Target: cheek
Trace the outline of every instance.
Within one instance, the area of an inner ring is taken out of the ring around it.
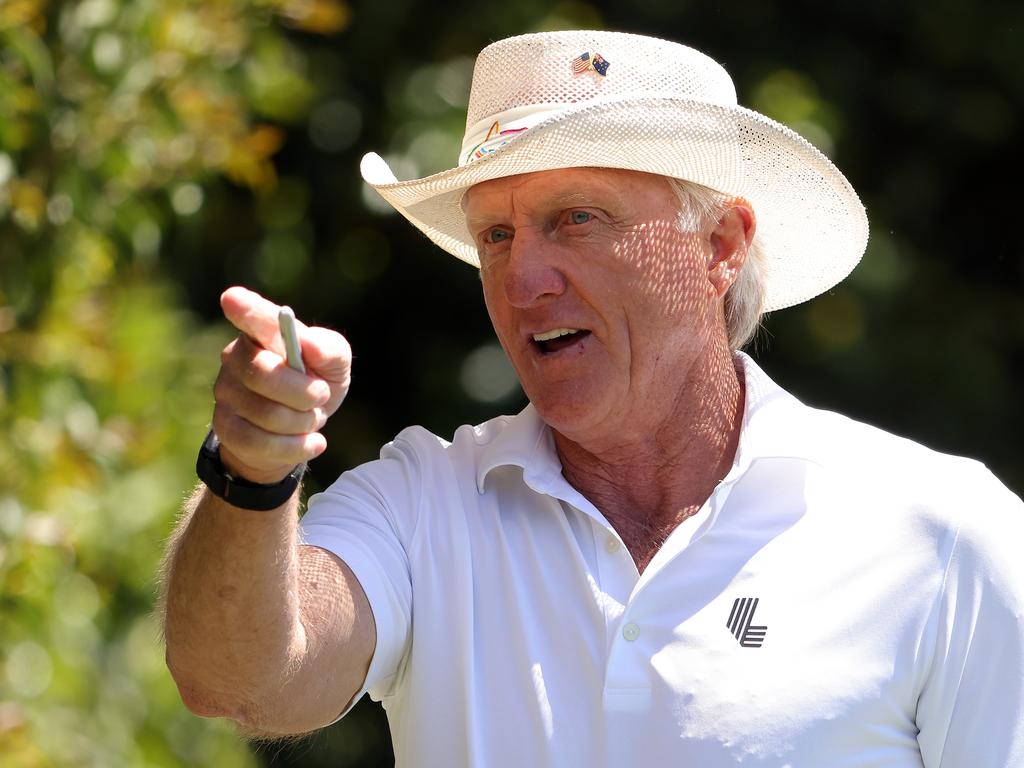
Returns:
[[[663,315],[675,316],[704,307],[714,291],[708,279],[706,265],[709,257],[698,234],[680,232],[675,223],[670,221],[652,221],[636,228],[623,239],[618,247],[620,260],[628,267],[628,283]]]
[[[492,311],[492,307],[496,306],[495,300],[497,297],[497,283],[496,276],[493,270],[487,267],[480,268],[479,275],[484,302],[490,314]]]

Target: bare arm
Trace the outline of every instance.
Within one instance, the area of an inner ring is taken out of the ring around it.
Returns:
[[[297,543],[297,494],[276,511],[260,512],[235,508],[200,486],[191,498],[169,546],[164,571],[164,622],[168,665],[186,704],[196,715],[229,717],[251,732],[268,736],[301,733],[323,726],[336,717],[362,685],[375,645],[375,628],[369,604],[353,573],[333,554]],[[347,392],[350,353],[343,337],[323,329],[299,329],[310,376],[288,369],[278,351],[275,306],[250,292],[232,288],[222,299],[226,315],[244,333],[224,350],[222,370],[215,389],[214,427],[220,437],[222,458],[229,471],[258,483],[277,482],[296,464],[321,453],[326,444],[317,432]]]

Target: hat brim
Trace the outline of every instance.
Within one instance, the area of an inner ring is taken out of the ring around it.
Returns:
[[[766,285],[765,311],[784,308],[810,299],[837,284],[855,268],[867,245],[868,223],[864,207],[846,178],[825,155],[791,129],[747,108],[674,98],[644,98],[607,101],[567,109],[518,135],[497,150],[469,164],[415,180],[398,181],[382,157],[369,153],[361,163],[362,176],[383,198],[442,249],[475,266],[479,266],[477,252],[460,204],[465,191],[477,183],[508,176],[573,167],[601,167],[634,170],[692,181],[727,194],[745,198],[755,210]]]

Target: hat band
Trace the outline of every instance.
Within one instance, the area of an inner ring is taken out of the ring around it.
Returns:
[[[660,100],[676,102],[685,101],[723,106],[728,109],[736,107],[736,100],[700,98],[674,92],[651,92],[640,93],[621,93],[614,96],[593,99],[579,103],[539,103],[511,109],[488,116],[467,128],[459,157],[459,167],[464,167],[496,151],[521,134],[553,117],[572,111],[610,103],[633,101],[647,103]]]
[[[504,111],[488,117],[467,128],[460,153],[459,166],[465,166],[499,149],[517,136],[550,117],[565,110],[565,104],[536,104]]]

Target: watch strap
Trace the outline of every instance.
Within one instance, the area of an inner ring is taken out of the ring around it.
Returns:
[[[199,478],[209,489],[212,493],[235,507],[257,511],[268,511],[280,507],[292,496],[298,487],[306,468],[305,464],[297,465],[283,480],[273,484],[259,484],[231,475],[224,467],[221,459],[219,440],[211,428],[201,447],[197,458],[196,471]]]

